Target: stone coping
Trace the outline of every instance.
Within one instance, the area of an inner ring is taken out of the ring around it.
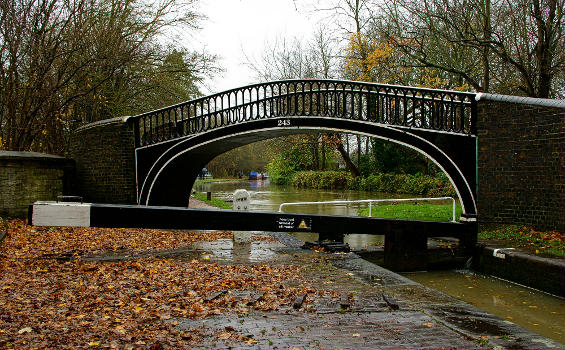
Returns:
[[[36,152],[9,151],[0,151],[0,160],[30,161],[36,161],[59,162],[73,162],[73,160],[60,156],[55,155]]]
[[[565,109],[565,100],[551,99],[537,98],[516,96],[508,95],[504,95],[485,93],[478,93],[475,98],[476,101],[487,100],[501,102],[506,102],[511,103],[533,105],[538,106],[560,108]]]
[[[93,128],[106,125],[115,124],[121,124],[126,123],[129,118],[129,116],[124,116],[126,117],[117,117],[98,121],[84,125],[76,129],[74,132],[80,132]]]

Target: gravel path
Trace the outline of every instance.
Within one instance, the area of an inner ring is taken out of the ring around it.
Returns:
[[[188,207],[190,208],[203,209],[218,209],[206,203],[191,196],[189,199],[189,203]]]

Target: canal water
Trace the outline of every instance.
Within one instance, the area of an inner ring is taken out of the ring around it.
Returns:
[[[460,299],[481,309],[513,322],[525,328],[564,344],[565,344],[565,300],[551,295],[488,276],[477,274],[470,271],[432,271],[404,274],[409,278],[426,286],[433,288]],[[288,186],[278,186],[270,184],[268,181],[212,182],[195,184],[194,191],[212,192],[213,196],[221,199],[230,200],[235,190],[241,188],[248,190],[251,196],[251,210],[264,211],[278,211],[280,204],[287,202],[305,202],[397,198],[409,198],[415,196],[385,193],[342,190],[326,190],[298,189]],[[368,204],[341,204],[337,205],[312,205],[285,207],[284,212],[341,215],[357,215],[359,208],[365,208]],[[378,235],[362,235],[350,234],[343,239],[353,248],[364,248],[372,246],[383,246],[384,236]],[[317,239],[317,234],[300,233],[298,238],[312,241]]]

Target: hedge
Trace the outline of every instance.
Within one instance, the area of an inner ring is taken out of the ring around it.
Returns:
[[[292,185],[299,188],[328,189],[343,189],[358,190],[376,192],[411,194],[434,197],[445,196],[456,196],[456,192],[452,186],[448,181],[434,177],[423,175],[391,174],[381,174],[371,175],[367,177],[353,177],[350,173],[338,171],[300,171],[295,174],[292,180]]]

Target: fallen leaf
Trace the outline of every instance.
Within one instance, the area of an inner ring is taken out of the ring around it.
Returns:
[[[360,337],[360,334],[358,333],[354,333],[353,332],[352,337]]]
[[[228,339],[233,335],[229,332],[221,332],[218,336],[219,339],[223,339],[224,340]]]
[[[18,334],[30,333],[32,332],[32,328],[30,327],[26,327],[21,329],[18,331]]]
[[[144,310],[142,309],[144,308],[137,306],[132,310],[136,313],[138,313]]]

